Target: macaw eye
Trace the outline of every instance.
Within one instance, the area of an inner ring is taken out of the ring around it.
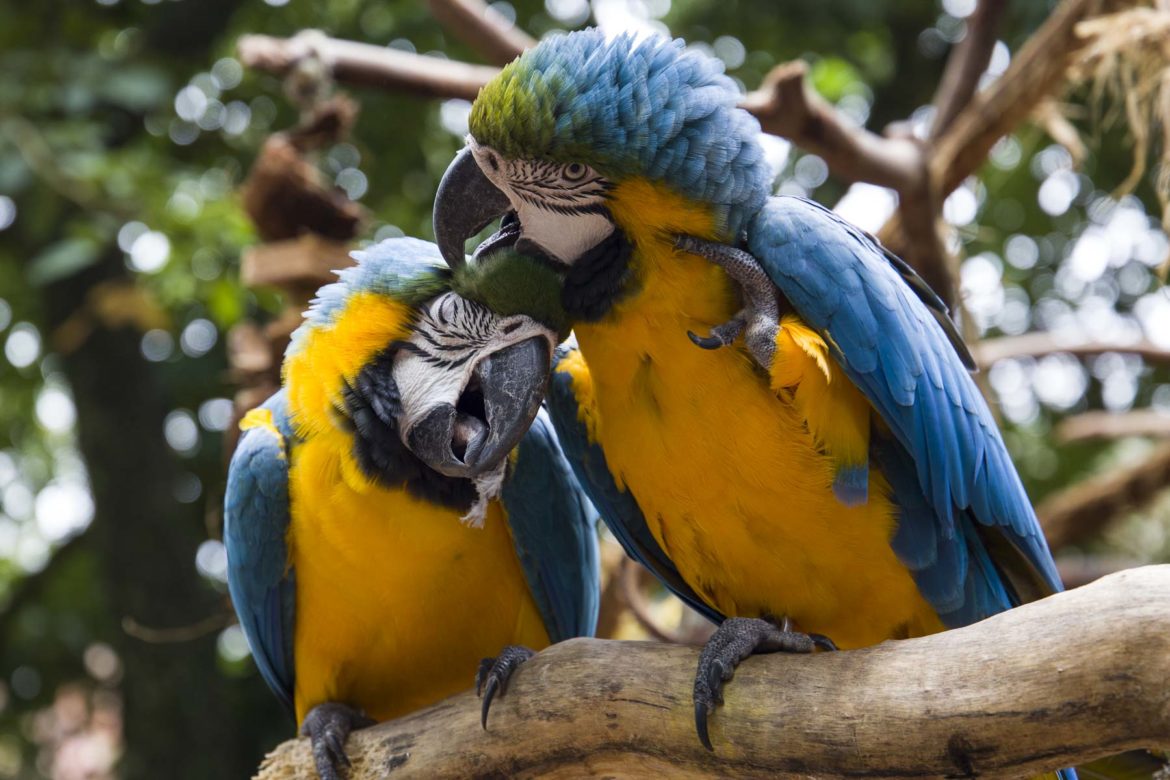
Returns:
[[[588,170],[586,166],[580,163],[569,163],[563,169],[563,177],[569,181],[578,181],[585,177]]]

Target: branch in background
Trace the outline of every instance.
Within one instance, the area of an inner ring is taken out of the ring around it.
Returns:
[[[862,181],[898,189],[912,189],[925,179],[919,145],[911,139],[884,138],[855,125],[806,86],[807,65],[801,61],[776,66],[760,88],[746,95],[741,105],[759,119],[764,130],[784,137],[823,157],[836,175],[848,181]],[[474,99],[481,87],[497,73],[496,69],[403,52],[383,47],[329,38],[316,31],[306,31],[288,40],[256,35],[243,36],[238,43],[239,58],[246,66],[283,76],[305,59],[317,56],[327,65],[333,78],[343,83],[406,91],[431,97]]]
[[[937,138],[944,132],[976,93],[982,76],[986,72],[997,38],[997,31],[1008,4],[1006,0],[979,0],[977,7],[966,20],[966,34],[952,52],[948,60],[933,101],[936,111],[931,132],[931,138]]]
[[[126,634],[136,639],[153,644],[168,644],[189,642],[219,631],[237,622],[235,613],[228,607],[221,612],[212,614],[188,625],[163,628],[147,626],[128,616],[122,618],[122,627]]]
[[[1080,133],[1064,114],[1061,107],[1055,99],[1045,101],[1036,108],[1031,118],[1051,139],[1065,148],[1071,156],[1073,168],[1079,170],[1083,165],[1088,156],[1088,150],[1081,138]]]
[[[427,0],[432,14],[440,24],[492,64],[502,66],[514,59],[526,49],[536,45],[536,40],[506,18],[499,12],[480,0]]]
[[[678,626],[672,629],[662,625],[656,620],[646,595],[647,588],[659,585],[653,576],[646,568],[626,556],[621,560],[617,573],[620,588],[619,595],[623,603],[641,626],[652,639],[676,644],[701,645],[714,633],[715,626],[711,622],[695,613],[696,621],[689,620],[687,615],[693,611],[679,601],[682,613]]]
[[[238,40],[237,49],[241,61],[245,66],[283,76],[289,73],[303,61],[318,57],[335,80],[345,83],[411,93],[428,97],[474,99],[482,86],[496,74],[496,68],[470,64],[367,44],[330,38],[318,31],[305,31],[292,38],[284,39],[261,35],[245,35]]]
[[[600,540],[601,576],[602,581],[598,619],[595,635],[600,638],[615,638],[620,628],[621,618],[626,609],[622,598],[619,571],[621,562],[625,559],[626,554],[619,544],[608,534],[602,534]]]
[[[1110,352],[1139,355],[1146,363],[1153,365],[1170,365],[1170,349],[1163,348],[1145,340],[1132,343],[1095,341],[1075,343],[1065,343],[1049,332],[1038,331],[1016,336],[1004,337],[987,340],[971,346],[972,353],[981,367],[988,367],[1003,359],[1026,357],[1036,358],[1055,353],[1065,353],[1080,357],[1091,357]]]
[[[709,722],[715,751],[706,751],[695,737],[691,691],[697,655],[694,647],[577,639],[554,646],[523,665],[493,707],[487,731],[479,724],[479,702],[470,691],[398,720],[354,732],[346,745],[352,759],[351,780],[478,776],[625,776],[718,777],[735,776],[902,777],[947,776],[1020,778],[1128,749],[1159,744],[1170,730],[1170,565],[1133,570],[993,617],[975,625],[919,639],[886,643],[862,650],[801,656],[777,654],[747,658]],[[283,743],[264,763],[259,780],[315,778],[307,739]]]
[[[642,590],[641,571],[645,571],[641,565],[629,558],[623,558],[619,564],[617,574],[619,585],[619,595],[624,604],[640,625],[652,639],[673,644],[686,644],[682,637],[657,623],[651,615],[648,602]]]
[[[800,60],[777,65],[765,78],[761,86],[744,97],[741,106],[757,117],[764,131],[789,139],[802,148],[821,156],[835,175],[847,181],[862,181],[902,191],[918,187],[924,178],[922,151],[919,143],[907,138],[885,138],[858,126],[807,86],[807,64]]]
[[[1054,549],[1076,544],[1095,537],[1106,527],[1125,513],[1143,508],[1170,486],[1170,443],[1157,448],[1139,463],[1112,471],[1099,477],[1075,484],[1047,498],[1036,509],[1050,546]]]
[[[1135,436],[1170,437],[1170,414],[1151,409],[1143,409],[1120,413],[1101,411],[1093,411],[1071,416],[1064,419],[1056,426],[1055,437],[1059,443],[1068,443]]]
[[[350,239],[357,233],[366,215],[365,208],[347,198],[343,191],[324,181],[318,170],[305,159],[294,140],[284,133],[276,133],[266,140],[241,189],[241,195],[245,211],[265,241],[292,239],[306,232],[317,234],[339,241]]]
[[[1075,57],[1086,45],[1086,41],[1076,34],[1077,23],[1099,12],[1103,0],[1064,0],[1015,55],[1007,71],[985,90],[974,95],[944,133],[938,139],[930,160],[930,178],[940,198],[944,198],[981,167],[995,143],[1027,119],[1036,106],[1062,90]],[[879,238],[896,252],[904,251],[907,243],[901,216],[897,214],[879,231]]]

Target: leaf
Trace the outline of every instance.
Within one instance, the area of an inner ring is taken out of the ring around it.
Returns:
[[[861,82],[859,75],[853,66],[845,60],[835,57],[826,57],[813,64],[810,74],[810,78],[817,91],[827,99],[834,102],[838,100]]]
[[[35,287],[41,287],[68,277],[92,265],[98,258],[99,251],[96,242],[85,238],[67,238],[52,244],[31,260],[28,265],[26,273],[28,282]]]

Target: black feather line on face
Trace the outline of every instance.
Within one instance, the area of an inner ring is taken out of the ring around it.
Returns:
[[[393,374],[394,357],[398,349],[406,349],[426,355],[411,342],[400,341],[393,343],[360,370],[352,382],[345,385],[342,395],[345,410],[340,410],[354,438],[354,455],[363,473],[388,488],[403,488],[420,499],[467,513],[476,499],[476,489],[470,480],[445,476],[427,466],[404,445],[399,435],[399,423],[402,413],[401,399]]]
[[[571,319],[589,322],[600,320],[606,315],[615,303],[634,292],[634,277],[630,263],[633,246],[616,225],[611,235],[578,258],[567,270],[562,288],[562,303]]]

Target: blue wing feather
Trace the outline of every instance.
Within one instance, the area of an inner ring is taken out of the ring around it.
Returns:
[[[966,371],[962,354],[937,321],[941,303],[917,280],[908,280],[906,267],[868,236],[817,204],[798,198],[772,198],[748,226],[747,247],[805,323],[830,339],[836,361],[872,404],[893,435],[892,442],[875,435],[874,456],[891,485],[900,516],[891,547],[912,572],[921,591],[948,625],[963,625],[1008,608],[1025,596],[1061,590],[1060,580],[1032,508],[984,400]]]
[[[285,393],[281,390],[261,407],[271,411],[281,437],[264,428],[252,428],[242,434],[230,463],[225,499],[224,539],[228,560],[228,585],[234,606],[262,677],[289,712],[293,714],[294,670],[292,649],[295,601],[294,573],[289,569],[286,539],[290,516],[287,449],[291,434],[287,419]]]
[[[578,636],[592,636],[596,628],[600,595],[600,573],[595,511],[580,489],[563,454],[546,413],[542,410],[520,444],[514,473],[503,488],[502,497],[517,552],[551,640],[555,642]]]
[[[589,441],[587,431],[578,418],[579,403],[573,391],[571,377],[556,370],[555,364],[547,398],[549,414],[557,433],[561,446],[579,481],[603,519],[628,555],[651,571],[666,587],[690,606],[714,622],[721,622],[725,616],[704,603],[685,582],[652,535],[636,500],[629,492],[618,488],[600,446]],[[556,365],[575,348],[563,346],[557,350]]]

